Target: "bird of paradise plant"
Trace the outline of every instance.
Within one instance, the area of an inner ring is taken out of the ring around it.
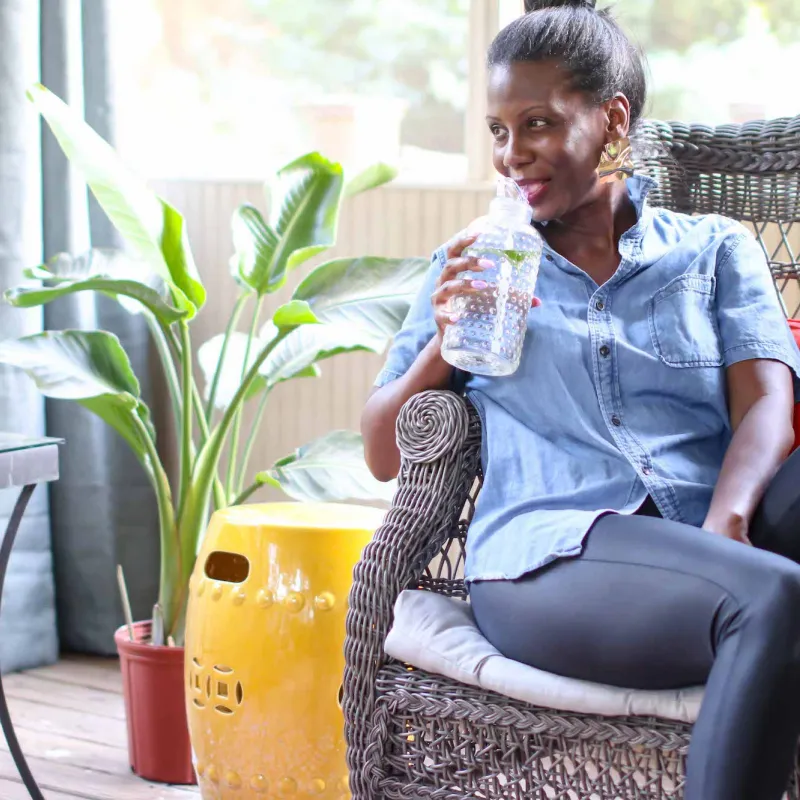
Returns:
[[[200,347],[196,359],[206,380],[204,396],[196,384],[191,329],[207,295],[194,261],[184,219],[179,212],[127,169],[113,149],[72,110],[40,84],[29,90],[29,97],[127,245],[121,252],[94,250],[79,256],[63,254],[25,272],[29,282],[6,292],[5,300],[18,307],[39,306],[76,292],[100,292],[115,298],[130,311],[143,314],[155,343],[169,394],[180,447],[180,475],[171,482],[157,449],[157,432],[126,353],[118,338],[109,331],[55,330],[0,343],[0,361],[24,369],[45,396],[76,401],[110,424],[131,447],[152,483],[158,504],[161,554],[159,599],[154,612],[152,643],[183,642],[188,583],[210,511],[246,501],[261,485],[273,485],[297,500],[385,499],[392,488],[374,481],[365,466],[360,436],[351,431],[334,431],[248,478],[252,442],[256,441],[272,390],[283,381],[319,375],[319,362],[341,353],[360,350],[381,352],[400,327],[426,268],[426,260],[361,257],[330,260],[314,268],[265,324],[260,320],[264,298],[283,289],[292,270],[335,245],[340,208],[346,198],[392,181],[394,170],[380,163],[347,181],[342,166],[316,153],[304,155],[280,170],[271,189],[269,222],[255,206],[243,205],[233,214],[231,272],[240,290],[225,331]],[[241,449],[243,409],[247,403],[258,404],[253,425]],[[239,319],[249,307],[252,319],[246,333],[237,330]],[[224,454],[228,454],[226,475],[219,469]]]

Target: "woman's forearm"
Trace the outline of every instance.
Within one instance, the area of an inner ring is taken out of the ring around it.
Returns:
[[[449,388],[453,368],[441,357],[441,335],[438,333],[421,352],[405,375],[378,389],[369,398],[362,414],[361,427],[365,448],[365,456],[368,467],[377,479],[387,481],[397,476],[400,466],[400,455],[396,442],[396,422],[403,405],[413,396],[427,390]]]
[[[790,451],[794,438],[790,419],[786,412],[786,398],[777,395],[767,394],[755,401],[750,407],[737,427],[725,457],[704,527],[721,533],[731,526],[742,525],[746,529],[770,481]]]

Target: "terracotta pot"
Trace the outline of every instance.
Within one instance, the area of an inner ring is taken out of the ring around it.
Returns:
[[[132,770],[137,775],[148,780],[165,783],[187,785],[196,783],[186,716],[184,681],[184,649],[177,647],[155,647],[147,643],[151,630],[151,622],[139,622],[134,625],[134,642],[129,639],[127,627],[123,626],[114,635],[119,654],[123,679],[123,688],[128,730],[129,756]]]

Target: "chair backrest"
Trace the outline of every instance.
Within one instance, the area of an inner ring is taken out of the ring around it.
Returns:
[[[653,204],[684,213],[716,213],[740,220],[752,229],[765,251],[778,289],[790,317],[800,311],[800,121],[800,116],[737,125],[724,125],[716,127],[647,121],[643,124],[640,136],[645,153],[644,170],[658,179],[659,186],[650,197]]]

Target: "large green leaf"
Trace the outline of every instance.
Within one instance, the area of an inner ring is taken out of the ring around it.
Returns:
[[[247,365],[245,365],[245,354],[247,350],[248,335],[241,332],[233,332],[229,337],[224,360],[220,374],[214,404],[217,409],[227,408],[241,385],[243,377],[255,361],[258,355],[268,342],[255,337],[251,344]],[[198,362],[203,373],[205,385],[205,401],[209,399],[211,386],[220,358],[225,338],[224,334],[220,334],[206,342],[198,349]],[[263,390],[267,383],[266,379],[260,376],[252,384],[245,399],[249,399]]]
[[[27,95],[47,122],[67,157],[83,176],[101,206],[119,232],[131,246],[169,285],[179,306],[192,313],[204,304],[205,290],[201,283],[190,251],[182,217],[175,209],[152,193],[141,180],[128,171],[112,148],[68,106],[44,87],[36,84],[29,91]]]
[[[278,249],[279,241],[277,234],[264,220],[259,210],[248,203],[239,207],[234,213],[232,220],[232,231],[235,254],[231,261],[231,273],[240,285],[253,290],[260,296],[273,290],[273,283],[277,289],[282,283],[283,275],[273,281],[273,258]]]
[[[261,353],[279,333],[281,328],[295,328],[289,333],[289,337],[307,327],[319,327],[315,316],[306,303],[299,301],[292,301],[278,308],[273,318],[251,342],[246,365],[244,356],[248,351],[248,334],[236,331],[230,334],[219,379],[214,404],[216,408],[223,409],[228,407],[241,386],[242,378],[258,359]],[[211,384],[220,360],[226,335],[220,334],[203,344],[198,351],[198,361],[205,378],[205,400],[209,399]],[[262,372],[250,386],[245,396],[245,400],[251,399],[266,388],[291,377],[310,377],[319,375],[319,371],[307,363],[291,374],[268,379],[267,374]]]
[[[274,313],[272,321],[277,328],[291,328],[296,326],[319,323],[320,321],[308,303],[302,300],[294,300],[280,306]]]
[[[400,328],[429,266],[425,259],[389,259],[369,258],[335,260],[319,266],[298,288],[294,297],[303,297],[323,324],[298,328],[277,345],[260,369],[270,385],[303,373],[316,362],[345,352],[358,351],[382,352]],[[261,332],[262,338],[269,340],[275,334],[268,324]]]
[[[354,327],[342,324],[305,325],[294,331],[278,344],[260,368],[260,372],[271,386],[296,377],[306,377],[317,362],[345,352],[360,351],[380,352],[385,348],[386,340],[380,336],[376,337]],[[268,335],[265,328],[261,336]]]
[[[310,153],[294,161],[279,171],[277,184],[273,193],[274,201],[271,225],[278,239],[272,258],[269,274],[269,291],[274,291],[285,282],[286,273],[335,243],[344,184],[344,177],[341,165],[326,159],[318,153]]]
[[[141,461],[146,464],[145,449],[139,432],[141,426],[134,417],[144,425],[151,437],[155,437],[146,406],[141,402],[139,385],[128,358],[117,337],[104,331],[68,331],[39,333],[17,340],[0,341],[0,362],[22,369],[32,378],[40,391],[47,397],[76,401],[96,414],[120,433],[131,446]]]
[[[429,267],[429,261],[421,258],[397,259],[364,257],[334,260],[318,266],[298,287],[292,299],[306,301],[321,322],[355,326],[373,338],[382,337],[386,342],[398,332],[408,312],[411,303],[418,293]]]
[[[286,494],[298,501],[378,500],[388,502],[392,499],[395,488],[394,482],[384,483],[377,481],[371,474],[364,460],[363,443],[360,435],[351,431],[340,430],[332,432],[300,448],[292,455],[277,462],[272,469],[258,475],[256,481],[263,483],[277,482]]]
[[[378,187],[394,180],[398,173],[397,169],[387,164],[379,162],[367,168],[359,174],[347,182],[345,186],[344,193],[345,197],[350,197]]]
[[[31,307],[45,304],[65,295],[86,291],[97,291],[116,298],[130,313],[136,313],[145,307],[165,324],[169,325],[187,316],[187,311],[178,309],[167,302],[163,294],[163,282],[155,275],[147,273],[145,266],[120,251],[94,249],[75,258],[67,254],[60,254],[44,265],[26,271],[29,276],[48,285],[25,285],[8,290],[4,298],[11,304],[18,307]]]

